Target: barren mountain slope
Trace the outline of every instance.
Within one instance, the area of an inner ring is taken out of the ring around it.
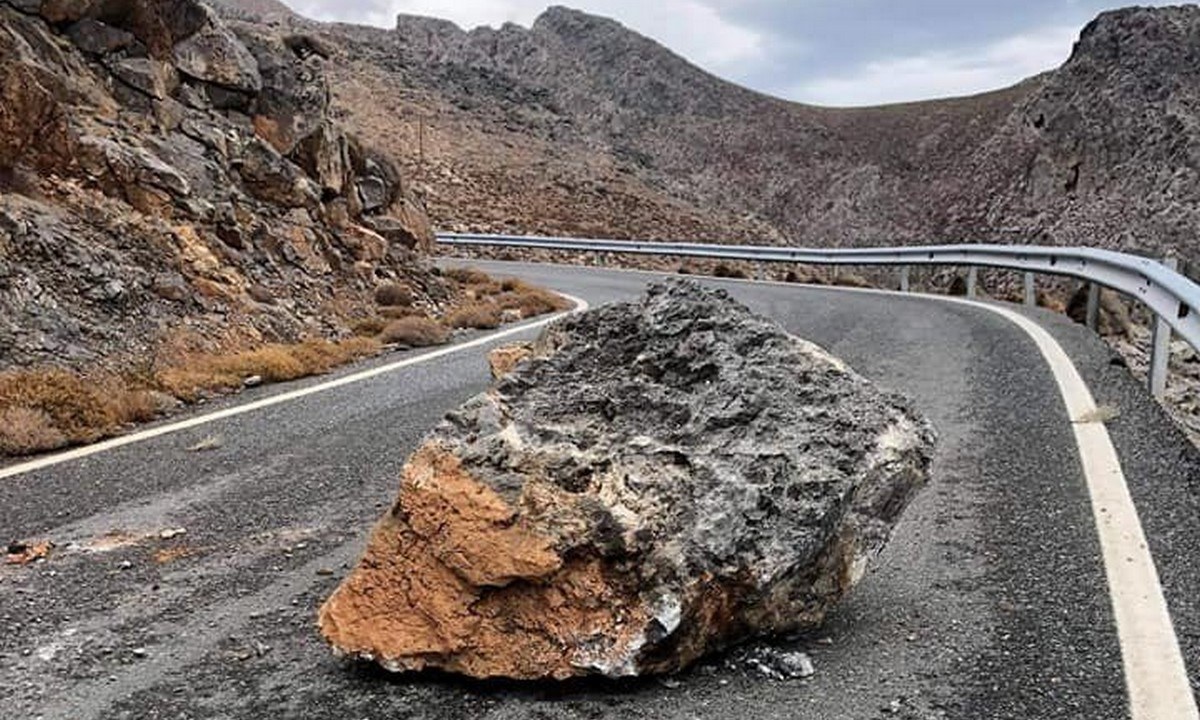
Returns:
[[[431,213],[438,226],[651,237],[677,237],[834,245],[973,240],[1089,244],[1159,253],[1171,248],[1197,260],[1196,122],[1200,90],[1200,7],[1109,11],[1085,28],[1071,58],[1063,67],[1002,91],[967,98],[863,109],[827,109],[782,102],[724,82],[615,22],[564,8],[550,8],[529,30],[513,25],[464,31],[445,21],[401,15],[394,31],[293,21],[317,29],[343,54],[332,79],[337,102],[348,123],[389,146],[428,190]]]

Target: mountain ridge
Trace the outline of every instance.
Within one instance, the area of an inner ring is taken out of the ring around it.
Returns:
[[[336,104],[349,123],[368,135],[392,136],[389,147],[424,188],[434,222],[444,228],[841,246],[974,241],[1091,245],[1156,255],[1174,251],[1192,262],[1200,259],[1193,231],[1200,223],[1199,93],[1200,7],[1126,8],[1103,13],[1085,27],[1066,64],[1007,88],[966,97],[863,108],[829,108],[784,101],[722,80],[620,23],[560,6],[546,10],[528,29],[513,24],[464,30],[448,22],[400,15],[393,30],[309,23],[305,26],[333,41],[345,59],[332,74]],[[366,97],[398,109],[390,118],[366,106]]]

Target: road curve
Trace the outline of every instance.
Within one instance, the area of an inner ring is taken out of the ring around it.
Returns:
[[[818,672],[810,681],[779,682],[763,676],[731,652],[670,681],[584,682],[564,686],[467,683],[446,677],[392,677],[334,660],[314,633],[314,611],[356,557],[370,525],[393,498],[400,464],[440,415],[486,386],[485,344],[338,388],[0,480],[0,535],[52,539],[63,549],[47,563],[0,569],[0,716],[19,718],[675,718],[1126,718],[1128,701],[1104,568],[1073,430],[1050,370],[1026,334],[988,311],[915,297],[881,297],[834,290],[728,283],[735,296],[838,355],[883,386],[909,394],[937,426],[942,437],[931,486],[919,497],[865,582],[817,634],[781,641],[811,652]],[[1154,556],[1190,677],[1200,677],[1200,456],[1093,336],[1056,316],[1030,311],[1065,347],[1099,402],[1121,410],[1109,429]],[[491,272],[515,274],[598,303],[634,296],[651,274],[488,263]],[[231,402],[240,403],[293,389],[260,388]],[[188,450],[206,438],[218,446],[202,453]]]

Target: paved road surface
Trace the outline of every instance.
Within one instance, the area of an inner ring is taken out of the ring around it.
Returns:
[[[369,527],[394,496],[399,467],[427,429],[445,412],[487,386],[484,349],[469,350],[324,393],[0,481],[0,537],[49,539],[71,546],[44,564],[0,568],[0,717],[9,718],[606,718],[1076,718],[1096,720],[1127,717],[1122,669],[1095,531],[1070,423],[1048,369],[1028,338],[1005,320],[978,309],[916,298],[733,283],[725,286],[747,303],[834,352],[879,384],[912,395],[942,434],[932,485],[919,498],[867,579],[818,634],[780,641],[813,655],[818,674],[807,681],[774,682],[753,670],[739,650],[713,659],[670,681],[580,682],[564,686],[465,683],[448,677],[394,677],[334,660],[314,632],[314,612],[357,556]],[[1099,400],[1122,411],[1110,428],[1151,544],[1192,679],[1200,677],[1200,456],[1086,330],[1034,310],[1071,354]],[[487,270],[512,273],[599,303],[635,296],[651,275],[487,263]],[[220,446],[202,453],[187,449],[209,437]],[[234,401],[266,396],[282,388],[260,388]],[[164,540],[160,531],[184,527],[187,534]]]

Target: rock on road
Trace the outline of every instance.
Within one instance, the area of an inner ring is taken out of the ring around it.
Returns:
[[[444,675],[394,676],[335,660],[314,630],[315,611],[360,552],[368,529],[393,496],[402,462],[437,418],[489,384],[483,346],[318,394],[0,480],[0,534],[6,539],[52,539],[59,547],[47,562],[0,568],[0,716],[16,718],[639,718],[1123,718],[1129,716],[1121,662],[1095,528],[1070,423],[1046,363],[1020,329],[984,310],[927,299],[727,282],[736,297],[841,357],[881,386],[907,393],[938,427],[941,439],[931,485],[916,501],[868,577],[818,634],[778,640],[782,651],[803,650],[815,660],[816,674],[806,680],[778,681],[757,670],[750,647],[712,658],[676,678],[619,683],[582,681],[561,685],[465,682]],[[1061,318],[1031,310],[1071,355],[1099,402],[1121,410],[1109,425],[1161,577],[1190,675],[1200,678],[1200,456],[1094,336]],[[496,274],[514,274],[597,303],[634,297],[651,274],[477,262]],[[284,390],[260,387],[226,402],[231,405]]]

